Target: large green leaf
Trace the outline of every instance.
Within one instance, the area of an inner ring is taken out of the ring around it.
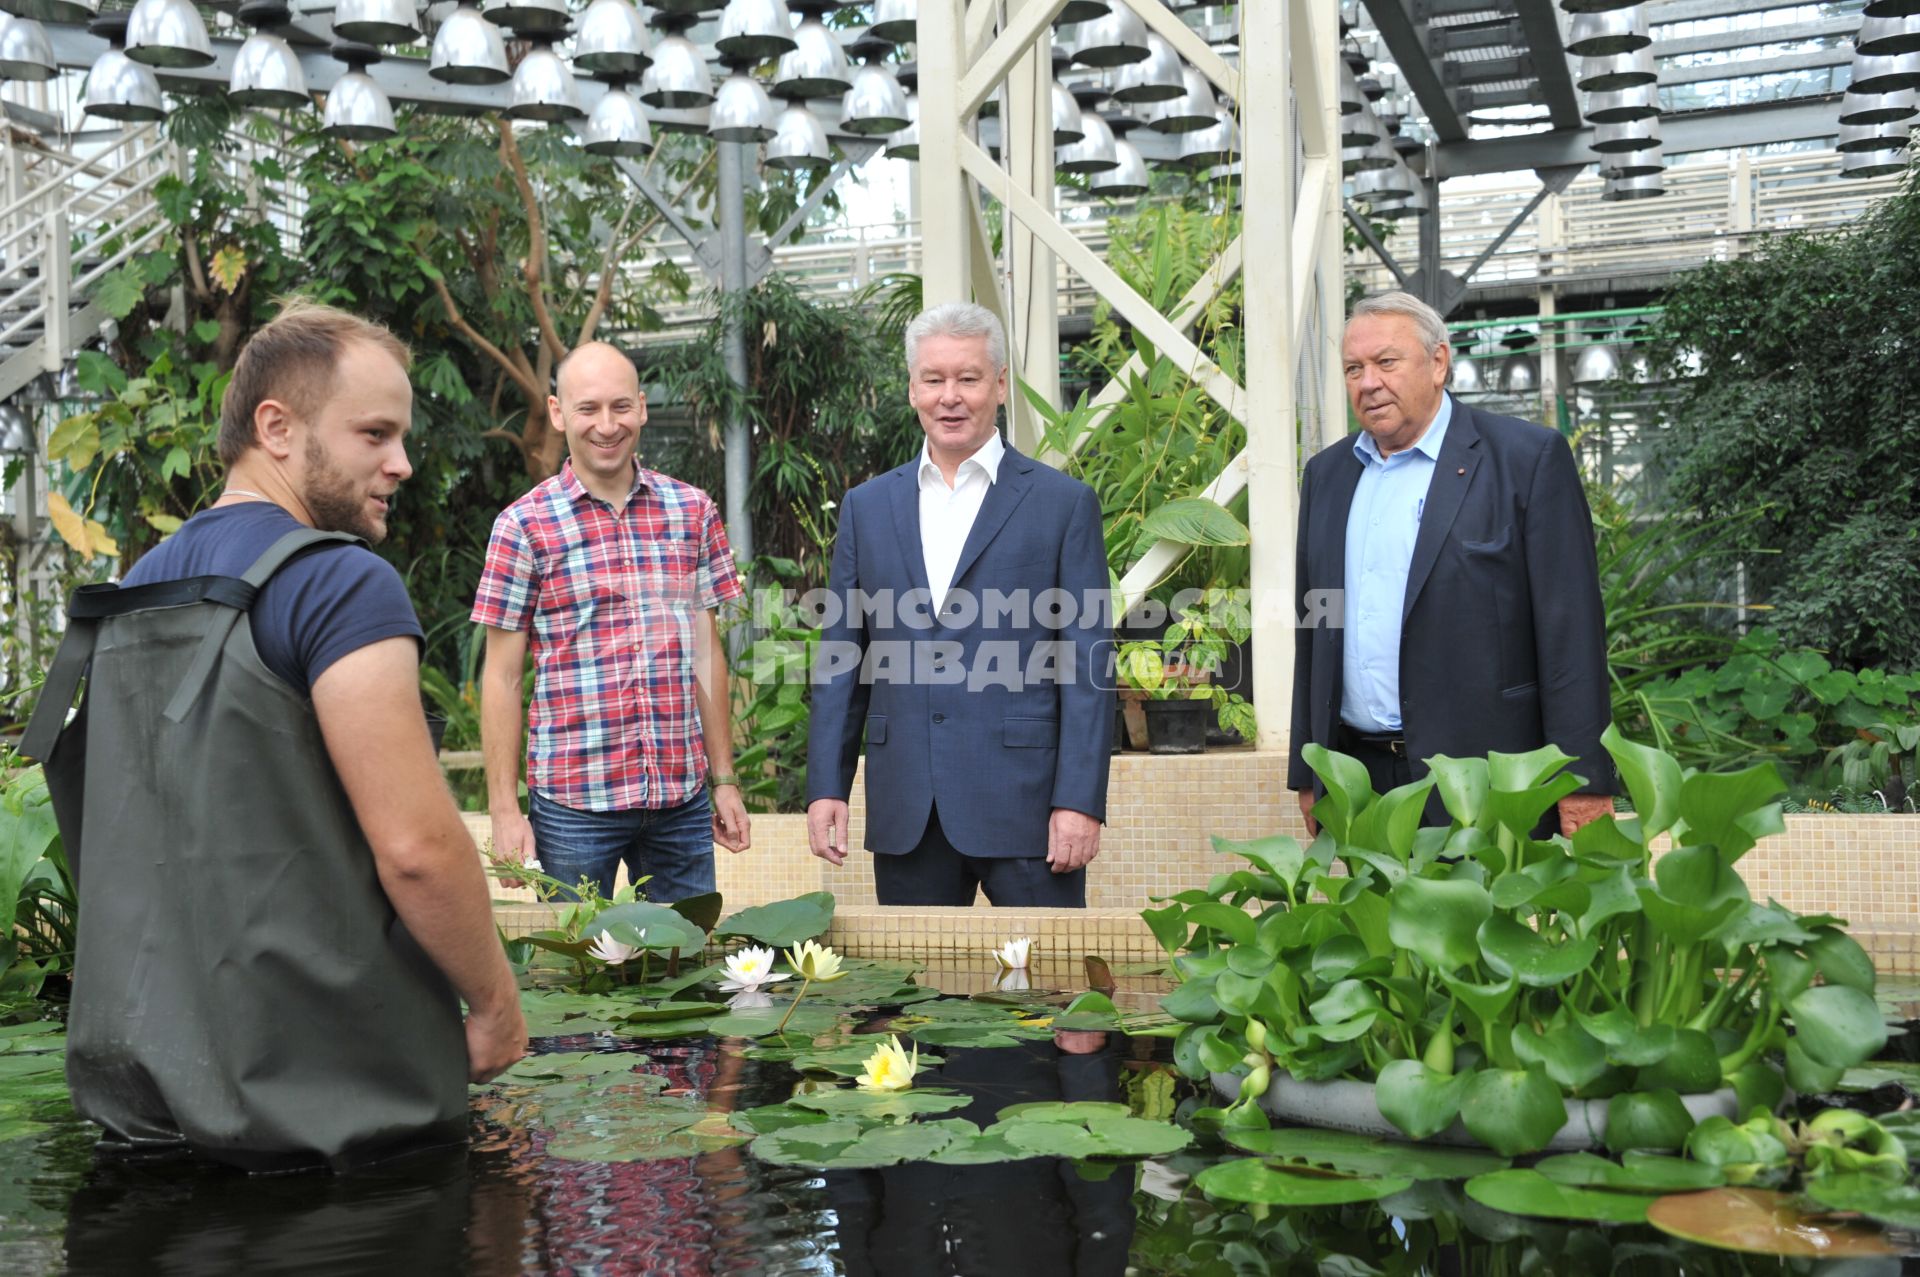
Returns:
[[[1723,1082],[1718,1050],[1710,1036],[1699,1030],[1682,1027],[1675,1031],[1673,1048],[1660,1060],[1639,1070],[1635,1083],[1636,1089],[1647,1090],[1669,1089],[1684,1095],[1710,1092],[1719,1088]]]
[[[1483,1143],[1503,1155],[1512,1156],[1543,1149],[1568,1120],[1560,1087],[1539,1067],[1522,1070],[1483,1069],[1473,1074],[1462,1100],[1460,1117],[1467,1130]]]
[[[1519,985],[1513,977],[1507,977],[1500,981],[1487,984],[1479,984],[1456,978],[1443,972],[1440,978],[1456,999],[1486,1027],[1491,1028],[1515,998]]]
[[[1668,830],[1678,818],[1683,781],[1681,765],[1672,756],[1661,750],[1625,739],[1615,724],[1609,724],[1600,741],[1611,755],[1632,802],[1644,840],[1649,840]]]
[[[1735,774],[1698,772],[1686,778],[1681,791],[1680,816],[1686,828],[1678,836],[1687,843],[1709,843],[1719,848],[1728,863],[1736,861],[1754,846],[1759,837],[1784,829],[1775,799],[1787,789],[1774,763],[1764,762]]]
[[[724,919],[715,930],[716,936],[742,936],[779,948],[790,947],[823,934],[830,926],[834,912],[835,898],[831,892],[821,891],[743,909]]]
[[[1806,990],[1793,999],[1788,1008],[1796,1029],[1795,1040],[1815,1063],[1835,1068],[1848,1068],[1874,1056],[1886,1043],[1886,1023],[1874,999],[1856,989],[1841,985],[1821,985]]]
[[[1511,1044],[1515,1054],[1523,1065],[1539,1064],[1560,1085],[1574,1092],[1599,1078],[1609,1067],[1605,1046],[1564,1014],[1542,1032],[1526,1023],[1513,1026]]]
[[[1311,741],[1302,748],[1302,758],[1323,782],[1327,792],[1315,807],[1315,815],[1335,844],[1347,843],[1354,817],[1376,799],[1365,765],[1350,756],[1329,750]]]
[[[1471,1199],[1491,1208],[1515,1214],[1563,1219],[1621,1223],[1644,1223],[1648,1207],[1658,1198],[1654,1195],[1608,1191],[1559,1184],[1537,1170],[1509,1169],[1475,1177],[1466,1182],[1464,1190]]]
[[[595,916],[586,933],[587,938],[603,933],[622,943],[657,952],[677,949],[696,955],[705,947],[706,935],[700,928],[667,906],[643,901],[609,907]]]
[[[1542,1159],[1535,1167],[1541,1174],[1562,1185],[1654,1194],[1691,1191],[1720,1186],[1726,1181],[1723,1173],[1716,1168],[1680,1158],[1630,1151],[1623,1154],[1619,1163],[1585,1152],[1555,1155]]]
[[[821,1090],[794,1096],[791,1102],[798,1107],[836,1117],[871,1120],[901,1120],[916,1115],[949,1113],[966,1107],[973,1101],[967,1096],[913,1089],[890,1092],[873,1091],[855,1087]]]
[[[1800,1209],[1790,1195],[1760,1189],[1729,1187],[1663,1197],[1648,1207],[1647,1221],[1662,1231],[1681,1239],[1725,1250],[1765,1255],[1842,1261],[1829,1267],[1838,1272],[1849,1258],[1895,1256],[1902,1252],[1877,1229],[1855,1221],[1819,1218]],[[1779,1271],[1776,1260],[1770,1270]]]
[[[1283,1128],[1268,1130],[1234,1130],[1221,1133],[1228,1143],[1265,1157],[1351,1175],[1368,1176],[1408,1175],[1423,1180],[1460,1179],[1505,1168],[1507,1159],[1484,1152],[1388,1140],[1349,1132],[1306,1128]]]
[[[1381,1115],[1410,1138],[1417,1140],[1429,1138],[1450,1126],[1456,1118],[1472,1074],[1442,1075],[1416,1059],[1397,1059],[1382,1066],[1375,1083],[1374,1098]]]
[[[1817,1177],[1804,1184],[1804,1193],[1813,1202],[1830,1210],[1861,1213],[1892,1226],[1908,1230],[1920,1230],[1920,1187],[1904,1183],[1892,1183],[1858,1172]]]
[[[1215,835],[1212,839],[1213,850],[1218,853],[1242,856],[1292,889],[1297,884],[1305,863],[1305,854],[1297,840],[1290,836],[1276,835],[1244,842],[1231,840]]]
[[[1388,934],[1395,945],[1413,952],[1437,972],[1450,973],[1477,961],[1481,952],[1475,934],[1493,910],[1486,888],[1468,880],[1439,880],[1410,877],[1394,887],[1389,894]]]
[[[1250,543],[1250,533],[1246,526],[1220,503],[1206,497],[1192,496],[1172,499],[1150,511],[1142,521],[1140,531],[1143,538],[1164,539],[1191,546],[1242,546]]]
[[[1668,1088],[1616,1094],[1608,1100],[1605,1142],[1608,1148],[1616,1153],[1631,1150],[1672,1150],[1682,1148],[1695,1125],[1695,1120],[1675,1092]]]
[[[0,797],[0,937],[11,935],[22,885],[59,833],[39,768],[33,768],[12,781]]]
[[[1476,936],[1480,953],[1489,968],[1500,976],[1511,976],[1529,987],[1554,987],[1569,982],[1592,964],[1598,951],[1598,941],[1592,938],[1567,940],[1558,944],[1551,943],[1547,937],[1503,914],[1494,914],[1481,923]]]
[[[1351,847],[1390,855],[1403,867],[1410,857],[1416,832],[1420,827],[1428,796],[1436,784],[1431,776],[1419,781],[1397,787],[1380,797],[1359,814],[1350,827],[1347,841]]]
[[[1252,1157],[1213,1165],[1195,1176],[1193,1184],[1211,1197],[1249,1204],[1293,1206],[1318,1206],[1377,1200],[1409,1188],[1415,1182],[1409,1177],[1357,1177],[1333,1176],[1290,1170]]]
[[[1827,983],[1848,986],[1870,997],[1876,990],[1876,974],[1872,960],[1861,945],[1845,932],[1834,928],[1821,928],[1812,942],[1803,946],[1806,953]]]
[[[1222,932],[1236,944],[1252,945],[1256,943],[1255,919],[1244,910],[1221,902],[1208,902],[1190,906],[1186,912],[1184,921],[1192,926],[1207,927]]]
[[[1479,827],[1480,818],[1490,786],[1487,760],[1483,758],[1454,758],[1444,755],[1436,755],[1425,760],[1440,792],[1444,808],[1459,824],[1469,827]]]

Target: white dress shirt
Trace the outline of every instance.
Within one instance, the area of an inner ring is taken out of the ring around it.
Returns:
[[[958,465],[954,485],[950,488],[924,442],[918,468],[920,531],[924,565],[931,595],[931,614],[938,615],[951,586],[960,555],[1006,452],[997,429],[974,454]]]

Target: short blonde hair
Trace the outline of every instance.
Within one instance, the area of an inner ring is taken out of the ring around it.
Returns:
[[[217,443],[220,460],[229,467],[257,442],[254,417],[259,404],[269,399],[282,401],[297,414],[309,417],[332,388],[341,353],[352,342],[364,342],[386,352],[405,370],[411,369],[411,349],[386,327],[331,306],[296,296],[285,299],[278,315],[249,339],[237,359],[223,402]]]

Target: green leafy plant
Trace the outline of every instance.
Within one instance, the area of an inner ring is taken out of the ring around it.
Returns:
[[[1780,777],[1770,764],[1727,775],[1684,770],[1671,755],[1627,741],[1611,727],[1604,738],[1634,803],[1635,816],[1602,816],[1570,840],[1533,838],[1539,819],[1579,783],[1556,748],[1476,759],[1430,758],[1427,779],[1377,796],[1358,761],[1312,745],[1306,757],[1327,788],[1314,810],[1323,832],[1309,848],[1285,836],[1215,846],[1250,863],[1142,914],[1171,956],[1177,985],[1162,1006],[1183,1023],[1174,1059],[1189,1076],[1234,1075],[1239,1098],[1211,1116],[1229,1126],[1265,1126],[1258,1100],[1277,1070],[1307,1081],[1347,1077],[1372,1081],[1379,1112],[1412,1139],[1426,1139],[1459,1121],[1474,1138],[1506,1156],[1544,1148],[1567,1120],[1567,1099],[1606,1101],[1606,1144],[1613,1149],[1679,1149],[1695,1123],[1679,1096],[1732,1087],[1744,1107],[1777,1102],[1785,1079],[1800,1091],[1826,1090],[1886,1041],[1872,963],[1838,920],[1753,901],[1735,865],[1764,835],[1780,831]],[[1422,829],[1422,811],[1436,788],[1452,822]],[[1666,833],[1675,845],[1655,861],[1651,844]]]
[[[42,994],[49,979],[72,972],[78,911],[77,888],[68,864],[41,769],[36,766],[20,770],[0,790],[0,1015],[27,1004]]]

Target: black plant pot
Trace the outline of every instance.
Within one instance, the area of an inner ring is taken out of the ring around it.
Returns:
[[[1156,754],[1188,754],[1204,752],[1208,727],[1212,717],[1210,700],[1182,699],[1148,701],[1145,705],[1148,725],[1149,752]]]
[[[1113,735],[1110,754],[1122,754],[1125,744],[1127,731],[1123,705],[1115,704]]]
[[[442,750],[449,722],[446,717],[434,714],[428,712],[426,719],[430,734],[432,746],[436,754]]]

